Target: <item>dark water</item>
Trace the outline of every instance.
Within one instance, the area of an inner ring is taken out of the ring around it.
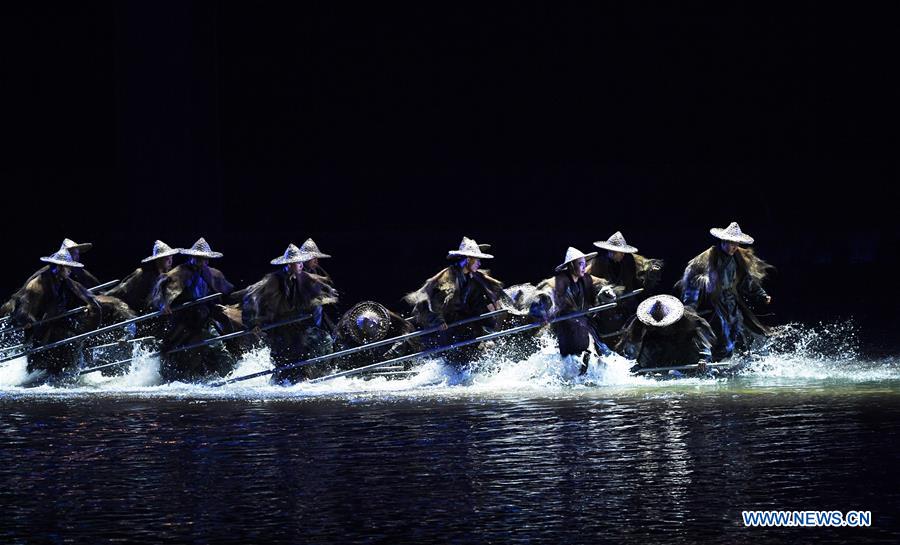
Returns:
[[[607,542],[686,543],[900,542],[900,454],[900,383],[896,380],[831,381],[770,378],[655,386],[569,387],[485,391],[472,386],[405,395],[352,393],[254,398],[247,395],[197,395],[191,390],[163,395],[6,391],[0,394],[0,506],[0,543],[316,543],[590,543]],[[872,511],[871,528],[744,528],[740,512],[746,509]]]

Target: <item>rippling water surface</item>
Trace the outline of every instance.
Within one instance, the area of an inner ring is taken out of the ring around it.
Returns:
[[[438,360],[426,363],[418,374],[404,380],[353,378],[287,388],[268,386],[263,379],[221,388],[192,385],[155,386],[155,361],[141,359],[125,377],[92,377],[73,388],[20,388],[25,364],[15,361],[0,370],[0,543],[92,543],[116,541],[218,543],[278,542],[394,543],[404,541],[448,543],[591,543],[614,541],[656,543],[849,542],[900,541],[900,454],[900,366],[896,359],[867,360],[845,346],[821,346],[823,333],[799,332],[788,346],[754,363],[750,371],[731,379],[658,380],[628,376],[626,361],[613,360],[581,377],[547,350],[524,361],[492,360],[476,373],[453,373]],[[744,528],[740,512],[749,509],[872,511],[871,528]],[[266,354],[249,354],[235,376],[266,367]]]

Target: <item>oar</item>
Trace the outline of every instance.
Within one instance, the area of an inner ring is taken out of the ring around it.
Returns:
[[[417,353],[399,357],[341,372],[310,380],[309,383],[316,383],[337,378],[361,373],[382,367],[393,365],[408,360],[432,355],[458,348],[542,327],[545,326],[545,322],[537,322],[485,335],[472,339],[458,342],[442,347],[421,351]],[[548,323],[554,323],[584,316],[615,307],[618,303],[612,302],[585,310],[569,314],[552,319]],[[306,364],[306,362],[299,362],[279,368],[279,370],[288,369]]]
[[[81,313],[87,310],[87,306],[81,306],[58,315],[39,321],[32,325],[32,327]],[[91,288],[87,291],[94,292],[119,282],[119,280],[113,280],[111,281]],[[24,330],[26,326],[18,326],[20,327],[0,329],[0,334],[12,333]],[[0,320],[0,323],[10,320],[12,316],[8,316]]]
[[[152,313],[136,317],[80,334],[31,349],[17,355],[0,358],[0,363],[13,360],[20,357],[42,352],[73,342],[79,341],[86,338],[150,319],[164,315],[164,311],[157,311]],[[175,308],[171,309],[172,313],[200,304],[208,302],[221,296],[221,293],[216,293],[183,304]]]
[[[377,347],[404,341],[416,337],[441,331],[442,327],[433,327],[392,338],[329,354],[312,358],[274,369],[262,371],[211,384],[211,386],[217,387],[237,382],[268,375],[280,370],[289,369],[300,366],[309,365],[352,354]],[[506,312],[509,309],[500,309],[477,316],[448,324],[447,329],[477,321]],[[642,292],[644,288],[640,288],[616,298],[618,300],[625,299],[636,295]],[[595,307],[599,311],[616,306],[615,302]],[[533,325],[537,327],[544,326],[543,321]],[[576,317],[581,316],[574,314],[569,317]]]
[[[699,368],[700,364],[692,364],[690,365],[667,367],[645,368],[635,370],[634,373],[640,373],[644,374],[649,373],[663,372],[674,371],[695,370]],[[730,367],[736,365],[732,363],[707,363],[705,367],[709,368]]]
[[[440,325],[395,337],[324,355],[312,358],[298,363],[305,365],[316,363],[356,353],[378,347],[399,342],[444,330]],[[294,368],[289,366],[262,371],[212,384],[217,387],[223,385],[268,375],[283,369]],[[448,329],[475,322],[507,312],[505,308],[454,322],[446,325]]]
[[[166,355],[210,345],[215,343],[237,338],[255,333],[255,330],[244,330],[216,337],[195,343],[180,346],[172,349],[165,352]],[[80,370],[77,375],[83,375],[126,364],[137,358],[133,357]],[[309,319],[312,315],[303,315],[291,319],[278,322],[261,327],[259,331],[265,331]],[[164,353],[159,351],[141,356],[146,358],[159,356]]]
[[[129,344],[151,340],[156,338],[152,336],[145,336],[136,338],[112,342],[101,345],[92,346],[88,349],[93,350],[97,350],[117,346],[124,344]]]

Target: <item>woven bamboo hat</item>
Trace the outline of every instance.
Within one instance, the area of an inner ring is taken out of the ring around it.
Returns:
[[[655,327],[663,327],[671,325],[680,320],[684,312],[684,307],[681,301],[676,297],[669,295],[657,295],[648,298],[641,303],[636,312],[637,318],[644,324]]]
[[[310,254],[314,258],[330,258],[331,255],[322,253],[319,248],[315,242],[312,238],[308,238],[302,245],[300,248],[301,251]]]
[[[583,257],[587,262],[588,261],[594,258],[598,252],[592,252],[588,254],[585,254],[579,250],[573,247],[569,247],[566,252],[564,260],[562,264],[559,265],[554,269],[558,272],[562,271],[569,263]]]
[[[753,244],[754,240],[752,237],[742,232],[740,227],[737,222],[732,222],[729,226],[724,229],[718,228],[714,228],[710,229],[710,233],[715,237],[721,240],[738,243],[739,244]]]
[[[47,257],[41,257],[40,261],[48,263],[78,268],[84,267],[84,265],[74,260],[71,255],[68,249],[64,248],[60,248],[57,252]]]
[[[474,240],[464,236],[458,250],[451,250],[448,254],[448,259],[451,259],[461,257],[470,257],[482,259],[491,259],[495,256],[489,254],[483,252],[491,247],[489,245],[480,245]]]
[[[201,238],[197,240],[191,248],[187,249],[182,249],[180,253],[190,256],[210,258],[219,258],[224,257],[222,253],[213,251],[205,239],[201,237]]]
[[[284,265],[292,263],[303,262],[309,261],[315,257],[311,254],[304,251],[293,244],[290,243],[283,255],[270,261],[271,265]]]
[[[635,253],[639,250],[635,247],[628,245],[624,237],[620,231],[617,231],[605,241],[599,241],[592,243],[598,247],[610,251],[625,253]]]
[[[141,262],[145,263],[169,256],[178,254],[182,249],[172,248],[165,243],[159,240],[156,240],[153,246],[151,255],[141,260]]]
[[[357,343],[365,344],[382,340],[389,332],[391,319],[386,307],[376,302],[366,301],[357,304],[348,311],[343,319],[347,332]]]
[[[79,251],[80,253],[84,253],[88,251],[93,247],[92,243],[77,243],[69,238],[65,238],[60,247],[70,251],[74,249]]]

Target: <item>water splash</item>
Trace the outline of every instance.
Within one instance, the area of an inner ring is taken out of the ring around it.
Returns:
[[[457,370],[439,358],[426,360],[417,366],[414,373],[403,378],[390,378],[385,376],[345,377],[321,383],[300,383],[289,387],[270,385],[268,375],[219,388],[185,383],[160,384],[159,358],[151,355],[150,349],[135,345],[131,365],[127,372],[118,376],[104,376],[98,373],[83,376],[74,385],[63,388],[48,386],[21,388],[37,377],[27,372],[25,358],[13,360],[0,368],[0,395],[131,395],[151,397],[194,397],[263,399],[278,398],[317,398],[328,397],[348,399],[431,396],[459,396],[474,397],[511,396],[543,397],[597,395],[666,395],[674,391],[717,391],[723,388],[750,388],[754,389],[838,387],[842,385],[874,382],[900,390],[900,363],[896,358],[874,361],[861,358],[856,326],[850,321],[813,325],[789,324],[777,327],[765,350],[753,355],[749,367],[736,377],[727,379],[683,378],[676,381],[633,375],[628,372],[633,362],[617,355],[592,360],[585,374],[579,374],[580,362],[572,358],[560,358],[554,337],[548,333],[534,339],[536,351],[522,358],[522,345],[507,340],[498,344],[470,369]],[[228,379],[272,369],[268,348],[260,348],[244,354]]]

